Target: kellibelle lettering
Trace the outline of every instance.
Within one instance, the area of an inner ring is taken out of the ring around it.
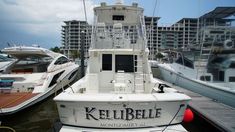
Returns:
[[[125,120],[142,119],[146,119],[159,118],[161,114],[161,108],[149,109],[137,109],[137,110],[130,108],[126,108],[122,110],[105,110],[97,109],[94,107],[85,107],[86,117],[86,119],[91,120]]]

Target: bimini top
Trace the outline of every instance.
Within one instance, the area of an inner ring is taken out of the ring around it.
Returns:
[[[44,57],[48,56],[54,58],[58,57],[61,54],[56,53],[44,48],[39,47],[25,46],[15,46],[13,47],[4,48],[2,51],[2,52],[12,56],[19,59],[19,58],[23,58],[29,56],[39,56]]]
[[[235,11],[235,7],[218,7],[216,8],[212,11],[208,13],[207,13],[204,15],[199,18],[208,18],[217,19],[221,19],[234,15]]]

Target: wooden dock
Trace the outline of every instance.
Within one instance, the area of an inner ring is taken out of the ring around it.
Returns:
[[[166,82],[163,82],[170,86],[175,88],[179,91],[184,93],[192,98],[192,99],[189,104],[189,107],[198,115],[206,120],[210,123],[217,128],[222,131],[231,132],[235,132],[235,108],[229,106],[218,102],[209,98],[203,96],[199,94],[193,92],[174,85]]]

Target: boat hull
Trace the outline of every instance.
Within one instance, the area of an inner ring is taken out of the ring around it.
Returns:
[[[161,75],[160,75],[162,79],[168,82],[181,87],[192,91],[198,93],[202,95],[213,99],[216,101],[221,102],[225,104],[230,106],[235,107],[235,92],[230,92],[221,88],[221,89],[208,83],[203,82],[195,79],[188,78],[183,75],[172,71],[163,67],[164,66],[160,66],[158,67]],[[156,76],[156,73],[152,73],[155,74]]]
[[[178,131],[185,132],[187,131],[182,125],[178,124],[165,127],[167,126],[158,127],[146,128],[126,129],[102,129],[98,128],[100,129],[88,128],[80,127],[66,126],[62,126],[62,129],[61,127],[60,132],[85,132],[83,131],[88,132],[152,132],[150,131],[155,132],[156,131],[172,132]]]
[[[156,99],[158,95],[144,94],[139,96],[139,102],[134,99],[138,98],[138,95],[131,96],[123,95],[119,96],[123,98],[119,100],[118,94],[110,95],[106,96],[105,94],[101,95],[97,99],[101,97],[104,99],[102,100],[96,100],[92,101],[94,95],[90,95],[85,97],[80,97],[84,95],[74,95],[79,96],[80,99],[65,101],[67,100],[60,100],[57,96],[54,100],[56,101],[58,110],[62,124],[66,125],[70,125],[83,127],[100,128],[140,128],[160,126],[164,126],[164,125],[181,123],[183,118],[183,114],[186,107],[189,99],[181,100],[166,100]],[[90,97],[90,100],[83,100]],[[117,97],[117,101],[113,99]],[[108,102],[103,100],[109,100]]]
[[[50,95],[58,93],[56,92],[62,88],[62,86],[65,86],[72,82],[76,77],[76,75],[74,75],[74,77],[70,79],[67,78],[73,73],[73,72],[78,70],[78,68],[76,68],[72,70],[67,75],[63,77],[63,82],[59,82],[55,85],[50,88],[46,91],[42,93],[40,93],[33,97],[23,102],[18,105],[6,108],[1,108],[0,111],[0,115],[8,115],[13,114],[24,109],[29,107],[49,97]]]

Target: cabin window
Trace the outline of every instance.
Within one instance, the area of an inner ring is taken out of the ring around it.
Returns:
[[[57,65],[65,64],[66,63],[70,61],[65,57],[63,56],[59,58],[58,58],[54,64]]]
[[[134,72],[134,66],[133,55],[116,55],[115,58],[115,72],[119,71],[130,72]]]
[[[134,67],[135,65],[134,69],[136,73],[137,71],[137,66],[138,60],[137,59],[137,55],[134,55]]]
[[[63,74],[65,70],[63,71],[62,71],[58,73],[55,75],[54,76],[52,79],[51,83],[50,81],[49,87],[50,87],[57,83],[58,78]]]
[[[235,82],[235,76],[230,76],[229,78],[229,82]]]
[[[183,65],[183,61],[181,56],[178,58],[177,59],[175,62],[179,64]]]
[[[102,70],[112,70],[112,54],[103,54],[102,57]]]
[[[200,76],[200,80],[205,81],[211,81],[211,77],[209,76]]]
[[[228,67],[231,68],[235,68],[235,62],[231,62],[230,66]]]
[[[187,67],[194,69],[194,66],[192,61],[186,58],[184,60],[184,65]]]
[[[113,15],[112,18],[113,20],[122,21],[124,20],[124,15]]]
[[[224,73],[225,75],[224,71],[219,71],[219,81],[224,81]]]
[[[218,63],[221,63],[226,59],[223,57],[219,57],[215,58],[215,59],[210,62],[214,64]]]
[[[176,61],[176,63],[183,65],[190,68],[194,69],[194,66],[192,61],[184,57],[182,57],[180,56]]]
[[[76,75],[77,70],[75,70],[69,77],[68,79],[71,80],[72,78],[73,76],[74,78],[75,73]]]

